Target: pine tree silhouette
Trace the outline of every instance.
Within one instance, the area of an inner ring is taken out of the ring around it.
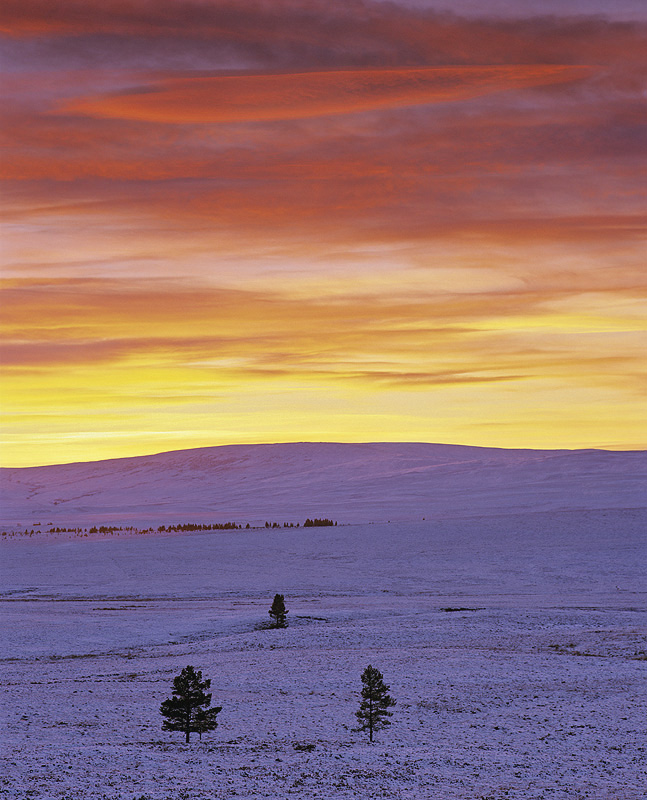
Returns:
[[[285,608],[284,595],[280,594],[276,594],[274,598],[272,606],[268,614],[275,619],[274,627],[280,628],[287,627],[286,615],[290,612]]]
[[[173,681],[173,696],[162,703],[160,709],[161,714],[166,718],[163,723],[163,730],[180,731],[185,732],[187,744],[190,740],[190,732],[198,732],[201,738],[203,732],[215,729],[218,725],[216,718],[222,707],[210,708],[212,693],[206,694],[204,690],[209,689],[211,684],[210,680],[202,680],[202,671],[196,671],[189,664]]]
[[[369,665],[364,671],[361,677],[363,686],[361,693],[360,709],[355,713],[360,726],[354,730],[360,731],[369,730],[369,740],[373,742],[373,732],[391,724],[388,718],[393,715],[388,709],[396,705],[396,702],[388,693],[390,687],[384,684],[382,674],[375,668]]]

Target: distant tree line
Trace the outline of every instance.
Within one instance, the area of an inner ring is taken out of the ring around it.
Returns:
[[[180,523],[168,526],[162,525],[157,528],[158,532],[184,532],[208,530],[230,530],[241,529],[243,526],[233,522],[228,522],[224,523]]]
[[[50,527],[47,532],[50,533],[62,533],[69,532],[78,533],[87,532],[87,529],[79,528],[57,527]],[[96,532],[96,528],[95,528],[93,532]],[[102,532],[104,529],[102,526]],[[115,528],[111,530],[116,530]]]
[[[98,527],[94,526],[90,528],[88,532],[91,534],[102,533],[111,533],[124,530],[122,527],[112,526],[103,526]]]
[[[47,524],[51,526],[45,531],[50,534],[71,533],[82,535],[108,534],[112,535],[124,532],[130,534],[143,534],[156,532],[189,532],[219,530],[233,530],[252,529],[251,523],[241,524],[229,521],[224,523],[200,523],[188,522],[145,528],[115,526],[111,525],[93,525],[89,528],[83,527],[53,526],[51,522]],[[337,522],[327,518],[307,518],[302,527],[313,527],[336,526]],[[265,521],[264,526],[267,529],[292,528],[299,528],[301,523],[269,521]],[[33,536],[41,531],[27,528],[23,531],[2,531],[1,536]],[[38,526],[42,523],[34,523],[34,527]]]

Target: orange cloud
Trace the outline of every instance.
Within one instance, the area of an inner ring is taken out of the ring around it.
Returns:
[[[559,318],[561,326],[566,316],[587,318],[587,303],[577,312],[568,307],[578,295],[577,288],[540,283],[521,289],[439,293],[432,290],[365,295],[353,294],[353,281],[349,279],[346,292],[332,297],[291,297],[287,291],[224,289],[177,281],[71,280],[50,281],[18,280],[8,282],[3,291],[3,331],[8,347],[4,361],[15,366],[47,363],[113,361],[147,352],[151,362],[168,359],[181,361],[218,355],[247,357],[268,369],[329,362],[371,362],[374,354],[401,361],[404,375],[408,365],[434,360],[428,343],[442,344],[442,350],[455,357],[481,351],[477,341],[501,337],[496,347],[488,344],[486,349],[526,358],[542,337],[546,319]],[[524,316],[529,332],[522,347],[501,346],[503,341],[521,340],[506,318]],[[373,361],[377,373],[380,361]]]
[[[242,75],[167,80],[157,85],[127,92],[71,101],[61,110],[102,118],[114,118],[175,123],[229,123],[296,119],[469,99],[491,93],[514,89],[563,83],[581,79],[591,74],[592,67],[555,65],[450,67],[350,70],[298,73]]]

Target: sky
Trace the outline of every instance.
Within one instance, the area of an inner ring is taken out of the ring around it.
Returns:
[[[0,11],[3,234],[0,464],[10,466],[83,461],[202,446],[273,441],[425,441],[501,447],[638,449],[647,447],[645,388],[647,261],[647,5],[641,0],[437,0],[93,0],[5,0]]]

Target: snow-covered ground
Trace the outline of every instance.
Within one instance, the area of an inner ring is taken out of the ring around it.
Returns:
[[[641,509],[557,511],[386,524],[340,525],[336,527],[85,538],[65,537],[10,538],[0,543],[2,637],[0,671],[1,748],[0,798],[55,800],[214,800],[224,798],[408,798],[442,800],[644,800],[647,784],[645,571],[647,513]],[[169,695],[172,678],[189,663],[211,678],[214,702],[223,706],[218,730],[187,746],[181,734],[162,732],[159,705]],[[370,746],[365,735],[353,732],[362,670],[370,663],[380,669],[398,702],[391,723]],[[285,593],[290,625],[286,630],[262,630],[274,592]],[[315,744],[311,752],[295,749],[294,744]]]
[[[479,516],[512,512],[647,507],[647,451],[619,452],[596,450],[514,450],[420,443],[289,443],[214,447],[170,452],[149,456],[20,469],[0,469],[0,525],[21,528],[54,526],[133,525],[143,527],[180,522],[232,522],[257,524],[265,521],[302,522],[308,517],[328,517],[344,522],[414,521],[434,517]]]

